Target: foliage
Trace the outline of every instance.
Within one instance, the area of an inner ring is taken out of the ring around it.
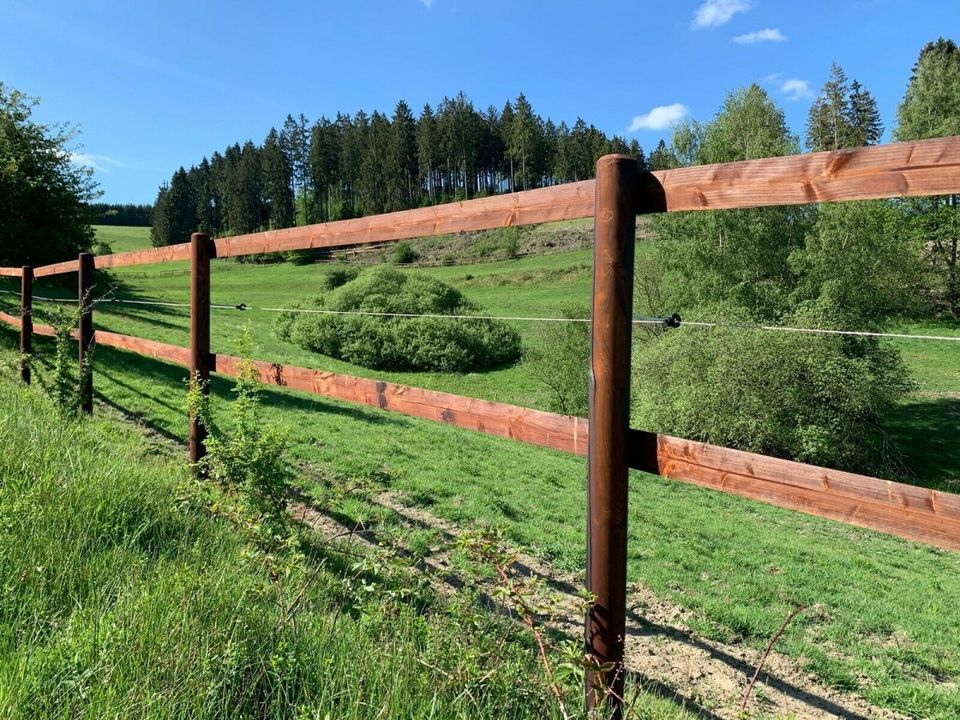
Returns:
[[[924,268],[921,262],[921,242],[911,233],[911,224],[898,204],[884,201],[839,203],[821,206],[814,225],[808,234],[803,248],[794,250],[789,259],[790,268],[797,280],[791,300],[797,306],[812,302],[841,314],[845,329],[881,328],[892,318],[914,316],[922,311],[922,293],[925,286]]]
[[[432,370],[446,372],[465,372],[485,369],[517,361],[520,354],[520,338],[517,332],[502,322],[485,319],[426,317],[389,317],[314,313],[287,317],[280,325],[281,336],[289,339],[307,349],[368,367],[391,370]],[[448,315],[476,314],[478,308],[453,287],[423,275],[382,267],[370,271],[326,295],[312,300],[311,307],[341,313],[349,312]]]
[[[921,51],[903,99],[898,108],[898,126],[894,133],[898,141],[904,141],[960,135],[960,48],[951,40],[940,38],[935,42],[928,43]]]
[[[337,265],[328,271],[324,276],[322,282],[322,286],[324,290],[333,290],[357,278],[361,272],[359,266],[343,263]]]
[[[91,222],[95,225],[138,227],[149,227],[152,223],[152,206],[144,204],[91,203],[88,205],[91,215]]]
[[[293,472],[285,457],[286,448],[285,431],[277,425],[264,423],[260,410],[260,387],[257,370],[246,356],[251,340],[248,334],[241,343],[241,360],[234,390],[235,397],[232,406],[232,421],[228,429],[223,429],[213,418],[205,385],[196,378],[190,385],[188,396],[190,412],[209,433],[206,442],[207,454],[200,460],[200,470],[214,480],[241,493],[252,521],[251,527],[259,542],[271,549],[282,546],[288,536],[290,520],[286,508]]]
[[[83,309],[83,305],[78,306],[73,312],[68,313],[63,310],[62,306],[58,305],[44,318],[53,328],[55,333],[53,355],[49,375],[43,374],[36,375],[40,386],[52,401],[61,419],[75,418],[79,416],[83,397],[83,388],[92,381],[92,372],[95,346],[92,342],[85,355],[83,365],[78,367],[76,342],[73,337],[79,324]],[[38,364],[31,357],[28,360],[35,369]]]
[[[417,252],[412,247],[409,242],[401,241],[394,246],[392,253],[392,259],[395,264],[409,264],[417,260],[419,256]]]
[[[880,420],[912,387],[898,354],[872,340],[731,328],[695,329],[682,327],[642,346],[634,355],[634,414],[642,428],[696,440],[841,469],[883,474],[900,470],[897,456],[891,452],[879,428]],[[810,317],[797,317],[797,324],[809,322]]]
[[[901,141],[960,135],[960,49],[953,41],[941,38],[922,49],[898,112],[898,125],[894,136]],[[925,198],[906,201],[904,206],[914,220],[913,231],[923,244],[924,255],[930,274],[932,299],[935,309],[950,312],[955,318],[960,316],[960,196],[955,195],[944,198]]]
[[[538,327],[536,339],[525,348],[523,359],[530,372],[549,390],[548,408],[552,411],[570,415],[586,416],[588,412],[589,369],[590,355],[590,324],[582,322],[544,322]],[[590,308],[584,305],[569,305],[563,309],[561,317],[572,319],[590,319]]]
[[[876,100],[856,79],[850,84],[844,71],[838,63],[832,63],[829,78],[809,110],[806,134],[806,146],[813,151],[823,151],[877,144],[884,132]]]
[[[416,119],[407,103],[399,101],[391,115],[377,111],[323,117],[311,124],[304,115],[287,116],[280,130],[271,129],[260,146],[249,142],[233,144],[188,169],[180,168],[158,192],[155,211],[156,245],[178,242],[196,230],[216,235],[239,234],[305,223],[325,222],[496,194],[503,191],[532,188],[593,177],[597,158],[612,152],[628,152],[643,162],[644,154],[638,143],[607,135],[579,117],[572,128],[539,116],[524,94],[498,108],[477,109],[462,92],[442,100],[435,109],[427,104]]]
[[[68,125],[43,125],[32,121],[31,115],[38,102],[0,82],[0,199],[0,266],[37,266],[73,258],[91,247],[93,233],[89,225],[89,213],[86,203],[96,196],[91,169],[73,162],[72,145],[78,133]]]

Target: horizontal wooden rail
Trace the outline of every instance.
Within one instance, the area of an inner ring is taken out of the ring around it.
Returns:
[[[960,136],[912,142],[676,169],[641,176],[637,209],[648,212],[671,212],[728,209],[960,193]]]
[[[52,337],[56,337],[56,331],[52,326],[34,323],[32,327],[33,329],[33,334],[38,335]],[[12,315],[8,313],[0,311],[0,321],[1,321],[17,329],[21,329],[22,325],[22,321],[20,317]],[[72,336],[76,337],[77,333],[73,331]]]
[[[953,494],[632,429],[630,436],[630,466],[642,471],[781,507],[862,527],[950,550],[960,550],[960,495]],[[459,427],[581,456],[587,454],[588,422],[584,419],[442,392],[328,372],[259,361],[252,363],[262,382]],[[97,344],[134,352],[186,367],[189,363],[189,349],[165,343],[99,330],[95,334]],[[239,371],[240,358],[219,354],[213,356],[215,373],[235,377]],[[18,328],[20,319],[0,311],[0,320]],[[53,328],[37,326],[45,330],[39,334],[53,334]]]
[[[636,202],[638,212],[698,211],[960,193],[960,136],[919,141],[643,173],[639,177]],[[589,180],[538,189],[373,216],[216,239],[216,256],[222,258],[264,253],[367,244],[455,233],[593,217],[595,181]],[[189,260],[189,243],[96,257],[96,268],[106,268]],[[77,271],[77,260],[73,260],[35,268],[35,278]],[[20,268],[1,268],[0,275],[19,275]]]
[[[13,277],[22,277],[22,268],[16,267],[0,267],[0,276]]]

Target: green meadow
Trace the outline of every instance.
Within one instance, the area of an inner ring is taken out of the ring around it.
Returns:
[[[820,681],[917,718],[960,717],[960,616],[960,556],[635,472],[631,474],[628,578],[692,612],[692,628],[703,637],[762,648],[796,604],[807,608],[788,629],[777,647]],[[389,526],[395,519],[372,499],[379,490],[397,491],[409,503],[465,527],[496,526],[515,545],[552,563],[561,572],[582,575],[585,550],[585,465],[584,460],[454,428],[276,388],[265,390],[264,421],[286,429],[300,473],[298,484],[308,497],[346,522]],[[212,276],[213,303],[250,308],[213,310],[213,348],[219,352],[234,352],[241,334],[251,331],[255,358],[383,379],[533,407],[544,407],[547,395],[524,365],[475,374],[379,373],[310,353],[277,337],[277,314],[257,308],[283,307],[317,292],[330,265],[248,264],[215,260]],[[896,340],[920,387],[915,397],[888,420],[888,431],[908,460],[914,483],[960,490],[960,443],[956,443],[960,401],[960,347],[952,343]],[[570,303],[587,303],[591,290],[591,253],[585,249],[553,254],[420,270],[451,283],[495,316],[553,317]],[[98,401],[144,421],[155,430],[179,442],[185,440],[185,369],[132,354],[102,347],[96,351],[94,382]],[[119,269],[98,279],[98,292],[117,299],[187,303],[189,267],[180,263]],[[188,308],[114,303],[97,305],[95,326],[186,346]],[[110,229],[102,236],[117,250],[149,246],[146,229]],[[912,333],[960,335],[956,324],[904,325]],[[231,382],[216,377],[211,385],[215,407],[231,398]],[[526,342],[536,342],[536,323],[515,321]],[[70,294],[53,283],[38,283],[35,293]],[[124,428],[131,448],[149,447],[150,442]],[[174,460],[161,475],[183,467]],[[361,494],[343,491],[357,486],[368,490]],[[3,331],[8,347],[15,334]]]

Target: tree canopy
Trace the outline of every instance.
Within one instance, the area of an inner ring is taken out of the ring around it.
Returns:
[[[31,265],[36,266],[72,258],[91,247],[93,232],[88,223],[90,209],[85,205],[97,195],[90,170],[71,162],[71,143],[76,139],[76,131],[68,125],[41,125],[30,119],[38,101],[0,83],[0,198],[0,265],[9,266]]]

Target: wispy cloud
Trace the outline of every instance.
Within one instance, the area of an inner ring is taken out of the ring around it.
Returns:
[[[655,107],[646,114],[638,115],[633,118],[626,132],[635,132],[642,129],[653,130],[663,130],[682,120],[690,114],[690,109],[685,105],[678,103]]]
[[[706,0],[695,12],[692,24],[694,29],[703,29],[719,27],[729,22],[732,17],[738,13],[748,11],[752,6],[752,2],[748,0]]]
[[[84,153],[80,152],[70,152],[70,161],[74,164],[91,168],[104,173],[109,173],[111,168],[123,168],[127,166],[124,163],[108,156]]]
[[[420,1],[425,7],[429,8],[433,5],[435,0],[420,0]]]
[[[781,85],[780,90],[786,97],[787,101],[796,101],[802,99],[813,97],[808,81],[799,79],[788,79]]]
[[[734,43],[747,45],[765,42],[783,42],[788,39],[779,29],[773,28],[767,28],[736,36],[731,39]]]
[[[783,76],[783,72],[777,72],[766,75],[762,78],[761,82],[765,84],[771,83],[778,80]]]

